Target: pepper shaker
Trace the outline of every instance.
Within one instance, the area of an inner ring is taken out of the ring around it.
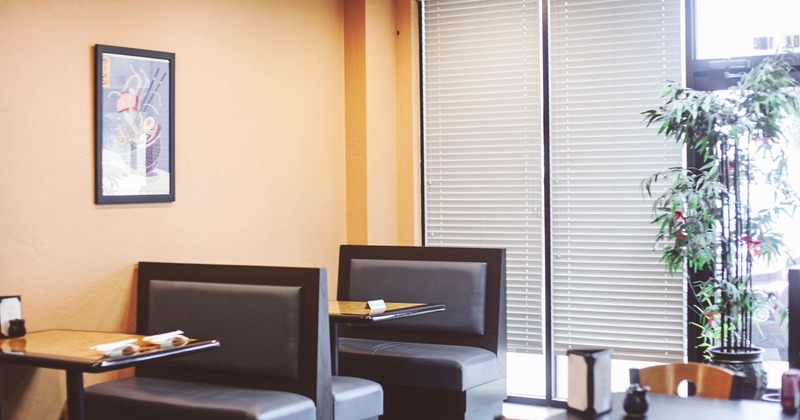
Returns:
[[[26,333],[26,329],[24,323],[24,319],[15,319],[13,320],[9,320],[8,337],[14,338],[23,337]]]
[[[626,395],[622,405],[629,418],[640,418],[644,417],[649,407],[649,394],[648,396],[649,387],[642,387],[639,383],[639,370],[634,368],[629,370],[630,380],[630,384],[626,391]]]

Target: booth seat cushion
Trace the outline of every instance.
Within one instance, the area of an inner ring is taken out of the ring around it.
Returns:
[[[194,420],[316,420],[316,409],[312,400],[303,396],[287,392],[231,387],[192,382],[142,377],[132,377],[99,384],[89,387],[85,390],[86,412],[88,420],[171,419],[190,418]]]
[[[383,413],[383,389],[379,384],[369,380],[361,378],[342,376],[332,376],[332,389],[334,405],[334,419],[369,419],[376,418]]]
[[[339,355],[340,373],[372,379],[382,384],[409,386],[419,386],[440,389],[462,391],[499,379],[498,365],[496,355],[488,350],[474,347],[450,345],[386,341],[351,338],[339,338]]]

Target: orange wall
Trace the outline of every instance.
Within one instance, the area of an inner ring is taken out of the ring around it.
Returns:
[[[0,295],[21,294],[27,329],[64,328],[121,331],[133,331],[132,293],[135,263],[141,260],[313,266],[325,266],[335,278],[337,246],[346,241],[346,201],[344,103],[343,9],[341,0],[137,0],[0,0],[0,146],[0,217],[3,227],[0,242]],[[97,43],[174,52],[176,56],[176,202],[167,204],[94,205],[93,200],[94,132],[92,45]],[[0,400],[4,419],[56,419],[65,399],[63,371],[0,366]],[[109,375],[85,375],[88,385]]]
[[[347,207],[348,243],[361,244],[393,244],[412,245],[420,243],[420,202],[419,105],[417,0],[345,0],[345,52],[347,171]]]
[[[367,170],[367,122],[366,43],[366,0],[344,0],[344,16],[345,104],[347,204],[347,239],[349,244],[368,244]]]
[[[366,127],[368,143],[366,177],[367,181],[368,235],[368,244],[397,244],[397,197],[394,193],[397,182],[397,168],[395,156],[396,151],[395,56],[387,52],[394,52],[396,33],[392,0],[369,0],[366,5],[366,64],[367,120]]]

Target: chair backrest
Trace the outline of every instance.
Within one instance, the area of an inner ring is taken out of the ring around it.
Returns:
[[[742,375],[728,369],[712,365],[697,363],[675,363],[654,366],[638,369],[639,384],[650,387],[651,392],[672,395],[678,395],[678,388],[682,381],[688,381],[689,396],[722,399],[738,399]],[[694,388],[694,393],[690,392]]]
[[[341,245],[339,257],[338,300],[380,300],[399,302],[445,303],[446,308],[443,312],[364,326],[347,326],[340,329],[340,336],[398,341],[474,346],[493,351],[504,361],[506,345],[506,297],[505,249],[474,248]]]
[[[215,384],[286,391],[304,395],[316,401],[318,418],[329,418],[332,406],[326,274],[323,268],[301,268],[140,262],[138,271],[137,334],[149,335],[181,329],[189,337],[201,339],[218,339],[221,345],[218,350],[168,360],[137,368],[137,375],[211,383]]]

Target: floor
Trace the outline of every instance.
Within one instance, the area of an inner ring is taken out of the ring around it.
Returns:
[[[503,415],[509,419],[518,420],[545,420],[552,416],[562,412],[565,410],[556,408],[508,403],[504,403],[503,408]]]

